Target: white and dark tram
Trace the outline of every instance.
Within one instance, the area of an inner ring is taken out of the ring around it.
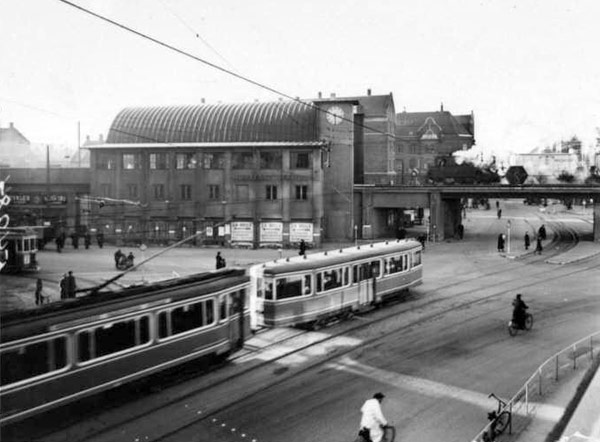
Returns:
[[[422,244],[415,239],[382,242],[276,260],[254,266],[249,269],[252,294],[251,300],[252,327],[308,326],[316,328],[334,318],[347,316],[380,304],[389,298],[422,283]]]
[[[225,269],[114,291],[100,291],[89,295],[42,306],[37,309],[2,314],[0,336],[0,424],[5,425],[50,409],[193,360],[225,356],[241,347],[250,330],[249,291],[249,279],[244,269]]]

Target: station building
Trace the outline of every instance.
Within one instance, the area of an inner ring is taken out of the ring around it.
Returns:
[[[103,231],[108,240],[113,235],[125,241],[171,243],[197,232],[199,242],[254,247],[277,247],[293,245],[303,240],[318,247],[323,240],[347,240],[361,235],[360,229],[362,212],[359,199],[354,197],[354,185],[358,183],[394,183],[394,154],[395,111],[392,94],[375,96],[369,93],[365,96],[338,98],[333,96],[308,100],[234,104],[204,104],[185,106],[125,108],[114,118],[105,143],[87,146],[90,151],[90,194],[105,201],[102,208],[92,200],[88,208],[94,228]]]

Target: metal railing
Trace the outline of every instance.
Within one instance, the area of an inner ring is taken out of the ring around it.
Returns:
[[[504,433],[489,439],[490,428],[494,422],[488,423],[471,441],[476,442],[503,441],[510,440],[511,434],[518,433],[528,425],[543,404],[543,397],[556,389],[561,381],[575,370],[591,364],[594,359],[594,351],[598,352],[600,345],[600,330],[570,345],[546,360],[507,403],[500,411],[508,411],[511,415],[510,424]]]

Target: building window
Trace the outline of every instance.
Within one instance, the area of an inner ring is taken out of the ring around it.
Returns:
[[[176,169],[194,169],[196,165],[196,161],[194,153],[177,153],[176,156]]]
[[[266,185],[266,199],[269,200],[276,200],[277,198],[277,186],[275,185]]]
[[[154,184],[153,187],[153,191],[154,199],[157,200],[163,200],[165,195],[164,190],[164,185],[162,184]]]
[[[128,191],[128,198],[138,198],[138,188],[137,184],[129,184],[127,185]]]
[[[236,200],[239,201],[249,201],[249,186],[247,185],[236,185],[235,188],[235,192]]]
[[[149,157],[150,159],[150,169],[163,170],[168,168],[168,164],[167,155],[166,153],[151,153]]]
[[[260,152],[260,169],[276,169],[280,170],[282,165],[282,159],[281,152],[277,151],[273,151],[269,152]]]
[[[218,185],[209,185],[209,199],[212,200],[216,200],[220,199],[220,186]]]
[[[233,166],[232,164],[233,169],[251,169],[254,167],[253,160],[253,156],[252,152],[242,152],[240,153],[234,153],[233,156]]]
[[[225,169],[225,157],[223,153],[204,153],[203,158],[203,169]]]
[[[293,169],[308,169],[311,167],[310,162],[310,152],[291,152],[291,163],[290,167]]]
[[[97,167],[98,169],[111,170],[116,168],[115,159],[113,155],[111,154],[102,153],[98,155]]]
[[[184,185],[180,185],[180,194],[181,200],[191,200],[192,198],[192,194],[191,185],[187,184],[182,184]]]
[[[102,183],[104,184],[100,184],[100,192],[101,196],[106,197],[111,197],[111,184],[107,183]]]
[[[139,154],[135,154],[131,153],[129,154],[124,154],[122,155],[123,165],[123,169],[126,170],[130,170],[139,169],[140,167]]]
[[[297,185],[296,187],[295,185],[296,195],[296,199],[299,200],[307,200],[308,198],[308,186],[306,185]]]

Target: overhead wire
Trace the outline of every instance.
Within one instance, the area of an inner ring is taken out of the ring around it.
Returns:
[[[237,73],[169,44],[142,32],[97,13],[77,4],[67,0],[58,0],[58,1],[124,30],[179,54],[192,59],[224,73],[280,96],[292,101],[308,106],[318,111],[332,116],[342,121],[345,121],[373,132],[397,139],[396,135],[388,132],[381,131],[349,118],[332,113],[309,101],[305,101],[280,91],[272,87],[259,82],[248,77]]]

